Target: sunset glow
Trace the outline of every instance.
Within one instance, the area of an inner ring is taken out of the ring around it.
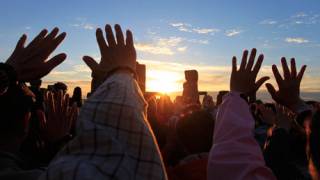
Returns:
[[[172,72],[163,70],[148,70],[146,76],[147,74],[148,80],[147,78],[147,83],[146,87],[147,91],[158,92],[167,93],[181,91],[182,89],[182,83],[184,78],[183,75],[176,72]]]

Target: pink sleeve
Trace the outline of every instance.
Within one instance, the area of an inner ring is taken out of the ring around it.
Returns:
[[[229,93],[224,99],[223,103],[220,106],[217,115],[213,139],[213,145],[210,151],[208,166],[208,179],[222,179],[226,180],[230,179],[234,180],[239,179],[276,179],[271,170],[266,167],[262,153],[253,135],[254,125],[254,120],[249,110],[248,104],[236,93]]]

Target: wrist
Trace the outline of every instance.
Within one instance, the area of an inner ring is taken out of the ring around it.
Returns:
[[[288,106],[288,108],[294,112],[294,113],[298,114],[304,111],[311,110],[311,109],[303,100],[299,99],[296,103],[293,104]]]
[[[238,91],[232,90],[231,89],[230,94],[232,94],[240,97],[248,103],[249,102],[248,99],[248,95],[244,93]]]
[[[92,79],[91,92],[94,92],[104,81],[110,77],[115,74],[127,74],[132,75],[135,79],[136,77],[136,73],[132,68],[124,66],[123,67],[119,66],[121,67],[116,67],[112,69],[106,71],[98,70],[92,72]]]

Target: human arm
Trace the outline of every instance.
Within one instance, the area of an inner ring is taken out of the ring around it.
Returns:
[[[264,77],[257,81],[255,81],[263,60],[263,56],[260,55],[257,62],[253,68],[256,50],[254,49],[251,53],[248,63],[247,60],[248,53],[246,50],[244,53],[240,68],[241,69],[237,70],[236,61],[236,57],[233,58],[232,73],[230,83],[231,92],[224,98],[223,102],[220,106],[217,114],[213,138],[213,145],[210,151],[208,166],[208,179],[275,179],[275,178],[271,171],[265,165],[262,153],[253,135],[254,125],[254,120],[249,110],[247,102],[239,95],[243,94],[247,96],[254,92],[256,92],[259,88],[269,77]],[[228,172],[232,169],[232,173]]]

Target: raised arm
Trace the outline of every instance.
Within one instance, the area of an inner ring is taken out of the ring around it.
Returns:
[[[241,64],[239,69],[237,69],[236,61],[236,57],[233,57],[232,62],[232,71],[230,83],[230,88],[231,92],[225,97],[222,104],[220,105],[216,119],[213,140],[213,145],[210,151],[208,166],[208,179],[275,179],[272,173],[265,165],[262,153],[253,135],[254,125],[254,120],[250,112],[248,104],[245,99],[253,93],[255,93],[264,82],[270,78],[268,77],[263,77],[256,82],[256,78],[263,61],[263,55],[259,56],[257,61],[255,64],[256,49],[252,49],[248,62],[247,63],[248,51],[244,51]]]
[[[120,26],[115,24],[115,32],[116,36],[114,36],[110,25],[106,25],[105,29],[106,37],[106,41],[101,29],[97,29],[96,35],[101,54],[101,60],[99,63],[89,56],[84,56],[83,59],[92,71],[93,84],[92,89],[94,91],[82,107],[78,118],[77,135],[58,155],[51,163],[46,173],[42,177],[42,179],[59,179],[62,175],[67,179],[158,179],[166,179],[166,173],[159,150],[151,129],[146,119],[146,103],[139,87],[134,77],[136,61],[136,54],[133,43],[133,39],[131,31],[127,30],[127,35],[125,40]]]

